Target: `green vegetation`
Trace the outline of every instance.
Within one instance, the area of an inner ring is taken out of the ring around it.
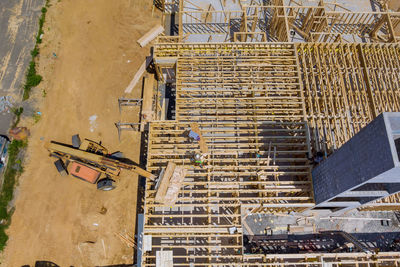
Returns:
[[[33,58],[34,58],[39,54],[39,50],[36,46],[31,52],[32,59]]]
[[[34,123],[38,123],[41,118],[41,115],[37,113],[36,113],[33,115]]]
[[[8,207],[8,203],[12,200],[14,188],[16,181],[17,176],[22,173],[22,169],[20,155],[20,151],[28,145],[26,141],[13,140],[10,144],[8,148],[8,162],[4,174],[4,180],[2,188],[0,194],[0,250],[1,252],[4,248],[8,239],[8,237],[5,232],[11,221],[11,217],[14,209]]]
[[[12,128],[16,127],[18,124],[20,120],[20,118],[23,112],[23,107],[18,107],[20,108],[13,108],[12,111],[16,116],[16,119],[12,126]]]
[[[11,222],[11,217],[15,208],[8,208],[8,203],[12,200],[13,196],[14,187],[16,182],[17,177],[23,172],[22,162],[20,154],[21,150],[27,146],[27,141],[13,140],[8,147],[8,159],[7,166],[4,166],[4,181],[0,193],[0,250],[1,252],[4,248],[8,239],[6,232],[5,232]],[[19,107],[12,110],[12,111],[16,116],[16,121],[14,122],[12,127],[16,127],[20,121],[20,117],[23,112],[23,107]]]
[[[41,10],[41,16],[39,19],[39,29],[36,38],[36,43],[34,48],[31,52],[32,59],[31,60],[26,76],[26,81],[24,86],[23,99],[24,100],[30,99],[29,98],[30,92],[32,88],[38,85],[39,85],[42,80],[42,76],[38,75],[36,71],[36,66],[35,59],[39,54],[39,50],[38,45],[42,43],[42,38],[41,38],[44,33],[43,26],[44,26],[45,18],[47,11],[47,7],[49,7],[49,0],[46,0],[46,2],[45,6]]]
[[[28,70],[26,76],[26,81],[24,87],[23,100],[27,100],[29,97],[30,92],[32,87],[34,87],[38,85],[42,80],[42,76],[38,75],[36,72],[36,65],[34,61],[34,59],[33,57],[31,62],[30,62]]]
[[[39,20],[39,28],[38,33],[36,39],[36,44],[38,44],[42,43],[41,35],[44,33],[43,28],[43,27],[45,20],[45,16],[47,12],[47,8],[45,7],[44,6],[41,10],[42,14]],[[47,7],[47,2],[46,5]]]
[[[11,222],[11,217],[15,208],[9,207],[9,202],[12,201],[14,189],[17,181],[17,177],[23,172],[21,152],[27,147],[27,141],[13,140],[8,147],[8,161],[6,166],[4,166],[4,179],[0,194],[0,251],[2,251],[6,245],[8,238],[6,231]],[[27,100],[29,98],[29,94],[32,88],[40,84],[42,80],[42,76],[38,75],[36,71],[36,66],[35,59],[39,54],[39,50],[38,46],[42,41],[41,37],[44,32],[43,27],[45,21],[45,17],[50,0],[46,0],[45,8],[44,6],[41,11],[42,13],[39,21],[39,29],[37,34],[35,47],[31,52],[32,59],[26,74],[26,79],[24,87],[23,100]],[[20,117],[23,112],[23,108],[20,107],[12,110],[16,117],[16,119],[12,127],[16,127],[20,121]]]

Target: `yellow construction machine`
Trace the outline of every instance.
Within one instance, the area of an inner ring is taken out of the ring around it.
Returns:
[[[51,156],[58,158],[54,163],[58,171],[62,175],[66,175],[70,174],[75,177],[96,185],[99,190],[109,191],[115,188],[114,180],[120,173],[121,169],[129,170],[149,179],[155,179],[156,176],[134,164],[135,163],[123,157],[121,152],[109,154],[107,149],[99,143],[86,139],[81,142],[79,135],[74,135],[72,138],[72,145],[68,145],[52,141],[45,146],[49,151]]]

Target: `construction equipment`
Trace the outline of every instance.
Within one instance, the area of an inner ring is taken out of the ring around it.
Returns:
[[[72,146],[52,141],[45,146],[49,151],[51,156],[58,158],[54,163],[57,169],[61,175],[66,175],[70,174],[75,177],[93,184],[97,183],[97,188],[101,190],[108,191],[114,189],[115,187],[113,178],[119,176],[121,169],[124,169],[135,172],[141,176],[154,180],[156,176],[149,172],[137,166],[131,161],[122,157],[122,153],[118,152],[112,154],[108,154],[108,150],[99,143],[86,139],[82,143],[80,140],[79,135],[74,135],[72,138]]]

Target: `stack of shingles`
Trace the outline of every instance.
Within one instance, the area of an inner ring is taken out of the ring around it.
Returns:
[[[155,201],[162,204],[167,205],[172,205],[176,202],[181,186],[186,174],[186,169],[182,167],[177,167],[175,163],[169,162],[164,172],[161,176],[157,184],[156,188],[157,192],[156,191]]]

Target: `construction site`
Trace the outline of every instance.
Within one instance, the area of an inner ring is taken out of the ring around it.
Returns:
[[[70,50],[63,48],[48,77],[53,75],[71,87],[88,86],[87,96],[97,100],[84,106],[80,97],[68,95],[78,111],[71,123],[80,126],[63,131],[58,121],[46,116],[33,134],[34,143],[28,152],[30,162],[18,196],[5,257],[6,267],[21,264],[24,252],[12,253],[26,242],[45,240],[52,249],[26,253],[31,259],[36,256],[63,266],[124,266],[165,267],[264,266],[345,267],[400,266],[400,1],[383,0],[154,0],[150,6],[123,5],[111,16],[124,18],[115,31],[128,25],[133,13],[125,16],[132,8],[150,16],[145,33],[134,40],[126,37],[127,29],[110,41],[112,47],[121,47],[120,40],[128,47],[133,44],[146,50],[128,50],[123,55],[124,63],[134,53],[135,66],[129,80],[117,78],[107,85],[107,100],[87,80],[105,77],[126,67],[117,63],[104,69],[91,70],[89,78],[76,73],[82,66],[71,68],[72,77],[85,77],[67,82],[61,73],[69,58],[77,60],[87,55],[79,53],[64,57]],[[36,215],[26,215],[34,204],[28,204],[47,193],[50,201],[39,201],[36,214],[48,214],[49,219],[36,225]],[[29,181],[29,176],[39,177],[54,188],[50,190],[31,189],[39,178]],[[53,156],[38,168],[33,157],[37,153]],[[63,9],[67,20],[73,12],[73,5],[62,2],[58,6]],[[61,116],[57,105],[46,102],[47,113]],[[75,27],[98,27],[94,16]],[[89,129],[80,118],[87,116],[86,108],[91,113]],[[68,259],[55,257],[64,246]],[[93,48],[93,54],[107,54],[108,49]],[[57,25],[66,36],[74,29]],[[57,92],[50,92],[49,99],[63,99]],[[43,128],[46,123],[60,129],[54,132]],[[49,78],[48,88],[55,87],[56,81]],[[73,176],[80,179],[59,178],[60,174]],[[89,34],[85,29],[77,38]],[[139,21],[145,26],[147,16]],[[23,193],[28,187],[33,193]]]
[[[151,83],[153,108],[142,107],[142,118],[146,125],[147,171],[161,175],[158,181],[146,180],[143,216],[143,224],[139,229],[139,266],[398,266],[400,262],[399,223],[398,219],[400,180],[393,172],[390,179],[383,174],[399,165],[384,156],[391,146],[390,156],[396,157],[399,120],[399,112],[400,52],[400,13],[390,9],[387,2],[359,1],[355,8],[346,1],[242,1],[183,1],[156,2],[163,13],[164,35],[158,37],[153,46],[152,57],[156,82],[144,80],[144,97]],[[380,144],[382,133],[378,128],[379,121],[393,145]],[[385,217],[373,217],[374,211],[387,211]],[[358,225],[356,231],[345,229],[350,224]],[[346,224],[338,227],[337,220],[347,220]],[[378,243],[382,235],[385,245]],[[374,219],[377,226],[370,226]]]

